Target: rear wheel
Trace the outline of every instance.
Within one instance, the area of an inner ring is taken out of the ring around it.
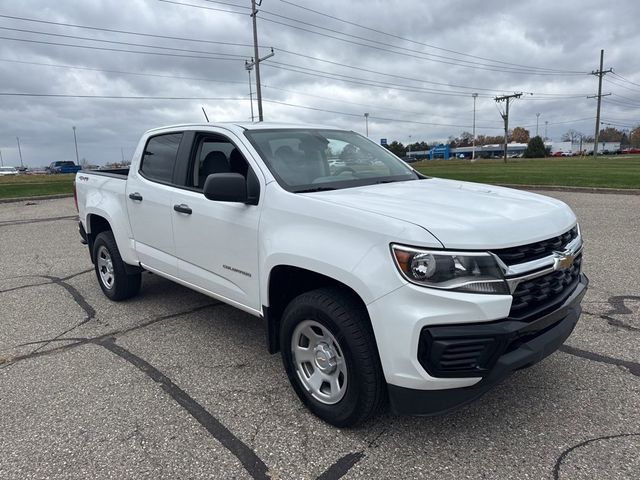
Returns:
[[[110,299],[116,301],[124,300],[133,297],[139,292],[141,284],[141,273],[127,274],[125,266],[112,233],[113,232],[107,231],[100,233],[96,238],[93,245],[93,252],[94,266],[97,278],[103,293]]]
[[[330,424],[340,427],[353,426],[365,421],[379,410],[385,397],[384,379],[372,330],[365,309],[348,292],[335,288],[324,288],[305,293],[295,298],[287,307],[283,315],[280,337],[283,362],[292,386],[303,403],[316,415]]]

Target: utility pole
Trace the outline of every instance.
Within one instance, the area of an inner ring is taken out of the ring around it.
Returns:
[[[539,118],[541,114],[542,113],[536,113],[536,118],[537,116],[536,123],[536,136],[538,136]]]
[[[261,58],[255,57],[258,60],[251,59],[251,61],[245,61],[245,67],[249,72],[250,76],[250,71],[255,65],[256,71],[256,90],[258,105],[258,121],[263,122],[262,98],[260,81],[259,64],[263,61],[271,57],[275,54],[272,47],[271,52],[267,55]],[[254,18],[254,30],[255,50],[257,56],[257,40],[255,26],[255,15]],[[252,0],[252,2],[255,7],[255,0]],[[250,91],[250,95],[252,95],[251,90]]]
[[[76,131],[76,126],[72,126],[74,136],[74,140],[76,156],[76,164],[79,165],[80,165],[78,152],[77,142]]]
[[[598,84],[598,92],[597,96],[590,96],[586,98],[597,98],[597,109],[595,130],[594,141],[594,147],[593,154],[594,158],[597,156],[600,126],[601,102],[602,97],[605,96],[611,95],[610,93],[602,96],[602,79],[605,74],[612,72],[611,68],[603,72],[603,67],[604,49],[601,49],[600,56],[600,65],[599,70],[591,72],[592,74],[598,76],[599,81]]]
[[[508,162],[507,161],[508,135],[508,129],[509,109],[510,101],[513,97],[515,99],[522,96],[522,93],[515,93],[511,95],[507,95],[499,97],[494,97],[496,102],[506,101],[506,108],[505,113],[502,114],[502,119],[503,117],[505,127],[504,148],[504,163]]]
[[[476,125],[476,102],[478,95],[478,93],[472,93],[473,101],[473,118],[472,137],[473,135],[472,142],[472,161],[475,161],[475,155],[476,131],[475,129]]]
[[[252,57],[251,62],[247,61],[245,61],[245,69],[247,70],[249,77],[249,83],[250,99],[251,117],[251,121],[254,122],[254,114],[253,105],[252,88],[251,75],[251,71],[253,68],[254,61]]]
[[[548,125],[549,122],[547,121],[545,121],[545,136],[544,141],[546,141],[548,137],[547,133]]]
[[[367,138],[369,136],[368,125],[368,121],[369,113],[364,113],[365,120],[366,134]]]
[[[263,119],[262,95],[261,90],[260,70],[259,63],[274,55],[273,47],[270,54],[262,58],[259,57],[259,50],[257,32],[257,16],[258,10],[256,9],[256,5],[261,6],[262,0],[258,3],[254,0],[251,0],[252,7],[252,11],[251,15],[253,24],[254,54],[255,61],[250,62],[251,66],[255,65],[256,71],[256,92],[258,104],[258,121],[262,123]]]
[[[20,140],[19,137],[16,137],[17,141],[21,166],[21,168],[24,168],[23,161],[20,144]]]

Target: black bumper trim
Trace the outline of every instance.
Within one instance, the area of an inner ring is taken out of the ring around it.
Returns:
[[[498,328],[503,331],[509,331],[518,342],[514,345],[513,340],[506,349],[495,361],[492,367],[478,383],[469,387],[439,390],[418,390],[388,384],[388,391],[391,409],[395,414],[420,415],[433,415],[442,414],[471,402],[482,395],[509,375],[513,371],[533,365],[557,350],[571,334],[579,318],[581,311],[580,303],[586,292],[589,280],[583,273],[576,288],[563,304],[553,311],[533,321],[524,322],[507,319],[501,321],[481,324],[446,326],[440,328],[454,329],[463,334],[465,330],[472,331],[474,335],[480,333],[488,334]]]

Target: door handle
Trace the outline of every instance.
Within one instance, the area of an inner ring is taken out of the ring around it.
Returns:
[[[142,201],[143,199],[139,192],[129,193],[129,198],[135,201]]]
[[[177,204],[172,208],[177,212],[178,212],[186,214],[192,214],[192,210],[188,205],[184,204]]]

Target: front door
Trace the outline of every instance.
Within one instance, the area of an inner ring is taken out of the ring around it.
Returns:
[[[258,227],[261,209],[261,205],[212,201],[205,198],[201,190],[208,174],[229,172],[242,173],[246,179],[250,171],[256,172],[233,142],[224,134],[200,133],[195,135],[195,142],[184,188],[174,190],[172,201],[174,238],[178,265],[179,278],[227,300],[246,310],[255,312],[260,310],[258,250]]]

